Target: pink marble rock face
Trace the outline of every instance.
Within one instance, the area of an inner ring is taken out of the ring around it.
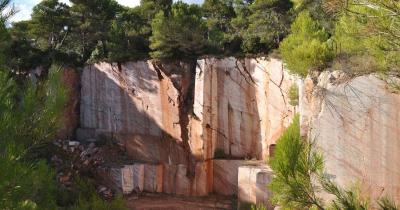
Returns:
[[[99,130],[117,133],[132,133],[156,136],[161,136],[165,132],[174,138],[179,140],[181,135],[180,131],[178,108],[178,91],[173,85],[171,80],[162,72],[158,71],[151,61],[141,61],[137,62],[129,62],[119,66],[115,64],[101,63],[87,66],[83,71],[81,78],[82,83],[81,94],[81,128],[94,128]]]
[[[160,63],[151,60],[125,63],[120,65],[105,63],[97,63],[84,68],[81,78],[80,128],[77,133],[82,139],[109,137],[116,139],[126,150],[132,161],[144,163],[144,173],[131,167],[123,168],[118,182],[125,187],[127,192],[132,188],[139,190],[172,194],[203,196],[214,192],[225,195],[236,195],[238,167],[242,164],[240,160],[214,161],[215,154],[219,153],[224,158],[266,160],[269,145],[274,144],[294,116],[297,108],[288,104],[287,92],[291,85],[297,82],[297,78],[289,75],[284,69],[281,60],[263,58],[253,59],[243,59],[227,58],[223,59],[207,58],[198,61],[192,65],[183,63],[178,64]],[[139,179],[144,181],[138,183],[129,181]]]
[[[383,195],[388,195],[399,202],[400,198],[400,121],[400,95],[390,92],[386,83],[373,75],[360,76],[338,85],[334,82],[341,78],[339,72],[323,72],[318,79],[318,84],[314,86],[310,79],[306,79],[301,87],[302,96],[300,106],[302,129],[303,134],[308,133],[311,138],[316,140],[317,145],[324,155],[325,159],[326,171],[334,180],[344,187],[348,187],[355,184],[361,186],[363,194],[373,200]]]
[[[257,59],[240,59],[230,58],[220,59],[209,58],[197,61],[196,69],[190,70],[190,64],[172,65],[166,64],[158,65],[151,61],[128,62],[121,65],[104,63],[100,63],[88,66],[83,70],[82,77],[80,122],[82,134],[93,133],[114,133],[122,136],[127,146],[134,144],[137,149],[131,152],[140,155],[141,145],[145,151],[154,146],[159,147],[166,144],[161,143],[161,139],[170,139],[184,145],[187,140],[186,152],[199,161],[212,159],[216,150],[220,150],[229,158],[248,158],[265,159],[268,155],[268,146],[275,143],[295,113],[296,109],[288,104],[287,92],[289,87],[298,80],[286,72],[281,61],[274,59],[261,58]],[[162,149],[176,147],[171,146],[152,149],[159,152],[148,152],[155,160],[159,154],[163,154]],[[185,98],[194,100],[191,104],[181,101]],[[140,140],[147,136],[152,139],[149,142]],[[147,155],[146,159],[153,159]],[[180,150],[178,146],[174,151]],[[153,140],[160,142],[155,144]],[[183,163],[181,161],[171,163]]]
[[[214,152],[218,150],[229,158],[248,158],[265,159],[268,155],[268,146],[274,144],[290,121],[294,114],[296,109],[288,104],[287,92],[291,85],[298,81],[295,77],[290,75],[284,70],[282,62],[278,60],[262,58],[256,59],[241,59],[231,58],[219,59],[210,58],[197,61],[193,111],[198,120],[191,120],[190,139],[193,153],[203,154],[204,159],[214,158]],[[205,148],[202,152],[199,148]]]

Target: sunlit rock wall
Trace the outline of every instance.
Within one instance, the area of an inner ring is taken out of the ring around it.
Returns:
[[[236,195],[238,192],[237,169],[245,163],[244,159],[253,159],[264,160],[268,157],[269,145],[274,144],[290,122],[297,109],[290,105],[287,93],[291,85],[297,82],[297,78],[289,75],[285,70],[281,61],[267,58],[248,58],[244,59],[228,58],[222,59],[206,58],[192,62],[162,62],[151,60],[118,64],[100,63],[87,66],[82,70],[81,81],[80,127],[77,131],[78,137],[83,140],[88,139],[114,138],[125,148],[132,161],[138,164],[157,165],[162,169],[162,177],[159,173],[148,176],[144,172],[143,190],[155,189],[159,192],[174,194],[203,196],[213,192],[225,195]],[[121,166],[118,186],[124,186],[122,192],[135,187],[135,182],[128,177],[135,175],[134,170],[129,167],[122,170]],[[158,177],[156,185],[154,180],[146,185],[146,180],[154,179]],[[225,166],[229,168],[229,172],[223,171]],[[226,160],[214,161],[215,157]]]
[[[301,85],[301,96],[300,109],[303,135],[309,134],[310,138],[315,140],[319,148],[323,151],[328,175],[342,186],[349,186],[356,184],[362,188],[364,195],[373,199],[387,194],[400,202],[400,95],[390,92],[386,83],[373,75],[360,76],[352,79],[339,72],[323,72],[314,83],[309,77]]]
[[[137,62],[129,62],[121,65],[105,63],[101,63],[87,66],[83,71],[82,75],[81,108],[81,128],[93,128],[107,132],[120,133],[129,133],[142,134],[161,137],[165,132],[177,140],[181,140],[181,134],[178,103],[179,91],[173,84],[172,79],[175,79],[182,83],[185,72],[189,74],[190,68],[186,65],[181,65],[164,67],[164,71],[160,71],[158,66],[151,61],[141,61]],[[180,74],[174,74],[168,77],[165,72],[170,72],[175,71],[180,71]]]
[[[265,159],[268,155],[268,146],[275,143],[289,123],[295,112],[295,107],[289,105],[287,95],[290,86],[298,80],[284,70],[282,62],[278,60],[262,58],[254,59],[242,59],[230,58],[220,59],[210,58],[197,61],[194,101],[194,114],[196,118],[191,120],[190,139],[193,150],[196,154],[203,154],[205,159],[213,158],[215,153],[230,158],[248,158]]]

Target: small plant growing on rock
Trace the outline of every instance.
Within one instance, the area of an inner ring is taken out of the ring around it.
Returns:
[[[227,158],[227,155],[226,155],[224,150],[220,148],[217,148],[214,153],[214,158],[217,159],[223,159]]]
[[[289,89],[288,94],[289,100],[289,104],[293,106],[297,106],[299,103],[299,90],[297,84],[292,84],[290,88]]]

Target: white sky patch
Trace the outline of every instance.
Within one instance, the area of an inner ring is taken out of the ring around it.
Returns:
[[[135,7],[139,5],[140,5],[140,0],[117,0],[119,4],[124,5],[122,6]]]

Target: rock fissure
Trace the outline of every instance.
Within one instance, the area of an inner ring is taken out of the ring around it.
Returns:
[[[250,77],[250,81],[248,81],[248,79],[246,75],[244,74],[243,73],[240,68],[238,64],[238,63],[243,64],[239,61],[237,59],[235,63],[237,71],[240,73],[246,82],[247,83],[250,85],[255,84],[253,80],[252,81],[252,77]]]

